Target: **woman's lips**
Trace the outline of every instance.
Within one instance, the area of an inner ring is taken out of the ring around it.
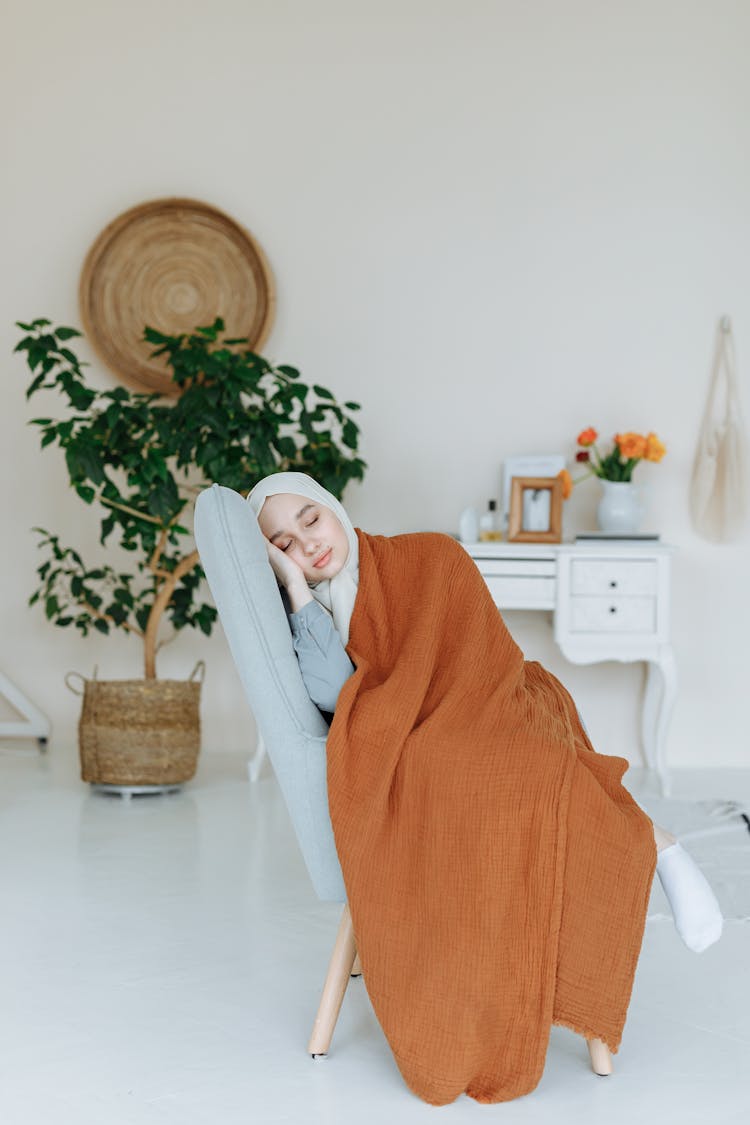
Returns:
[[[314,563],[314,567],[319,568],[325,566],[329,560],[330,556],[332,552],[332,549],[329,549],[324,556]]]

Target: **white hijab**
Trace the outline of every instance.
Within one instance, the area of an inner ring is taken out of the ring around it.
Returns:
[[[341,523],[346,533],[349,549],[345,565],[332,579],[324,579],[316,583],[308,581],[308,585],[314,597],[331,615],[344,644],[348,642],[349,624],[357,593],[359,576],[358,542],[355,530],[343,506],[331,493],[305,473],[289,471],[272,474],[259,481],[248,494],[247,499],[257,518],[268,496],[281,493],[288,493],[307,497],[332,510]]]

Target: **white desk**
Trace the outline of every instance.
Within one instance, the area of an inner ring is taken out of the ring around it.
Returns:
[[[669,780],[666,768],[666,739],[677,690],[677,671],[669,636],[671,546],[658,543],[616,542],[589,544],[521,544],[500,542],[462,544],[477,564],[499,609],[549,610],[553,615],[555,640],[564,656],[574,664],[588,664],[607,660],[648,662],[648,676],[641,717],[641,738],[646,765],[658,774],[663,794],[668,794]]]

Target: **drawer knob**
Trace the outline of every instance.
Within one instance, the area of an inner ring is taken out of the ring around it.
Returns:
[[[610,580],[609,584],[611,588],[616,588],[617,586],[617,581],[615,580]]]
[[[613,606],[609,606],[609,612],[614,615],[617,611],[617,607]]]

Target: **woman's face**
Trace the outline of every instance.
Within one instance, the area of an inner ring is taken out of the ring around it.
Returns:
[[[308,581],[317,582],[334,577],[344,566],[349,553],[349,546],[345,529],[338,518],[330,508],[305,496],[287,493],[270,495],[265,501],[258,517],[258,523],[264,536],[297,563]]]

